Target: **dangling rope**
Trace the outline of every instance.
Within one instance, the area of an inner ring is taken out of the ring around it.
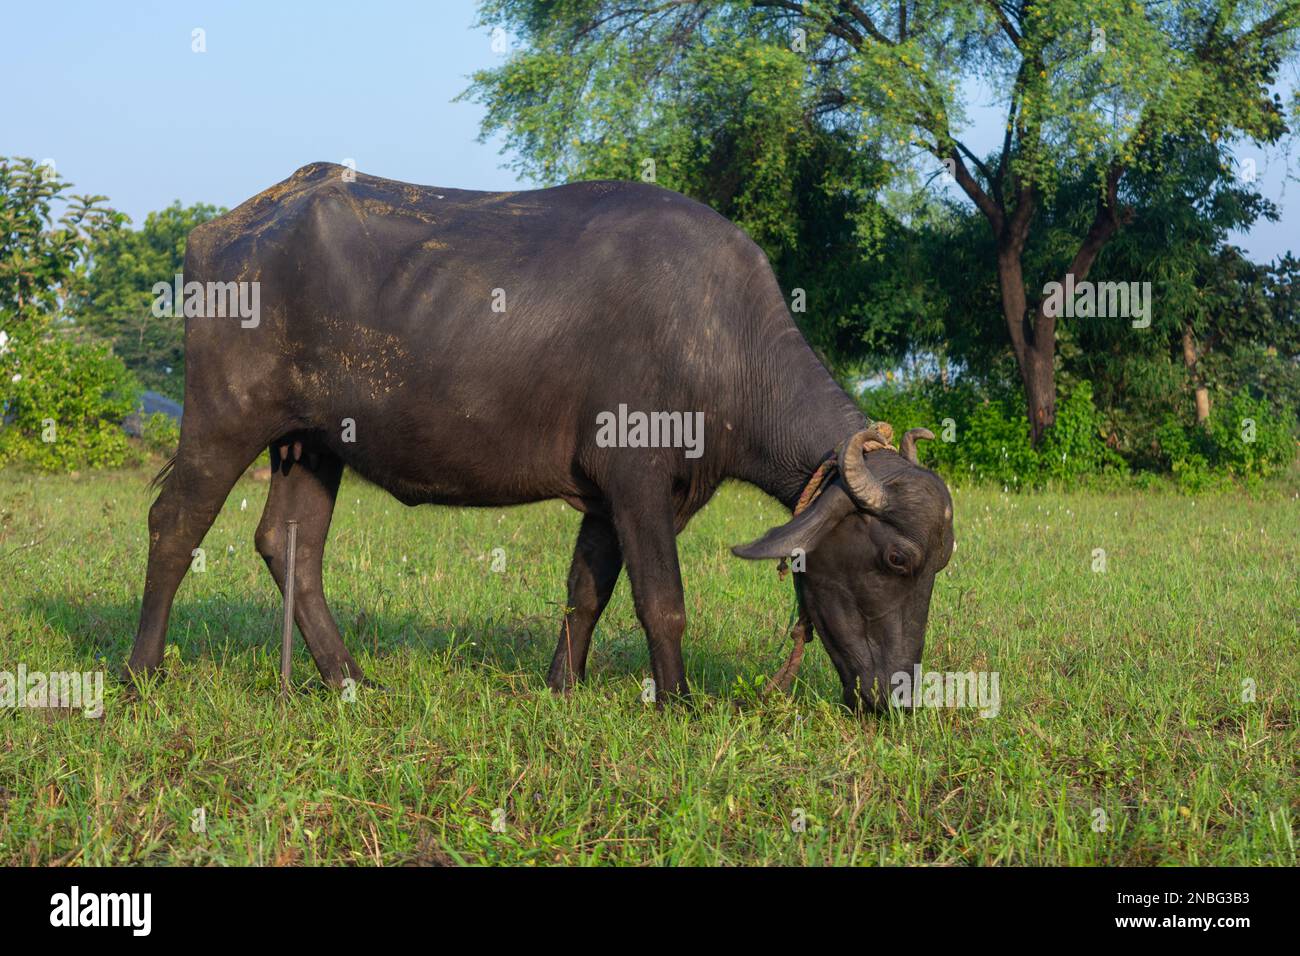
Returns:
[[[785,663],[763,688],[760,696],[765,697],[777,690],[788,693],[801,665],[805,647],[813,631],[813,625],[803,610],[802,603],[797,600],[791,634],[793,645]],[[801,493],[792,514],[796,518],[811,505],[828,485],[830,476],[839,469],[836,452],[832,450],[817,468]],[[863,454],[878,450],[897,450],[893,444],[893,428],[888,422],[873,422],[870,427],[862,449]],[[789,570],[787,559],[782,557],[777,566],[779,580],[784,580]]]

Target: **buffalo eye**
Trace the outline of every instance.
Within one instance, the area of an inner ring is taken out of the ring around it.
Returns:
[[[886,559],[891,570],[902,573],[906,572],[908,568],[907,560],[901,551],[895,550],[889,550]]]

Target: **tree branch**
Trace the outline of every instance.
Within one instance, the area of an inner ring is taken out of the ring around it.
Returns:
[[[1021,46],[1022,38],[1011,22],[998,0],[984,0],[984,5],[995,13],[1003,30],[1017,48]]]
[[[995,235],[1001,235],[1005,225],[1005,216],[1001,207],[979,184],[971,175],[963,160],[960,150],[954,145],[949,156],[943,157],[941,150],[936,149],[936,156],[953,160],[953,174],[958,184],[975,205],[987,218]]]
[[[984,176],[986,182],[991,189],[996,189],[996,184],[992,173],[984,163],[961,142],[954,139],[954,146],[972,162],[980,173]]]
[[[1102,248],[1121,226],[1132,220],[1132,210],[1120,210],[1117,195],[1119,182],[1124,172],[1124,168],[1115,162],[1107,171],[1105,196],[1099,199],[1094,219],[1067,272],[1074,276],[1076,282],[1085,279]]]
[[[840,0],[839,7],[850,15],[866,32],[875,41],[891,47],[895,43],[879,30],[869,16],[852,0]]]

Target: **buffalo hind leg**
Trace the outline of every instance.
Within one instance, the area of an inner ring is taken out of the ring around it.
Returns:
[[[648,489],[643,486],[629,494],[626,506],[620,506],[618,496],[614,497],[614,521],[632,589],[636,613],[647,635],[657,704],[673,698],[685,698],[689,695],[682,655],[682,639],[685,628],[685,605],[676,545],[675,515],[671,496],[666,489]]]
[[[622,557],[614,526],[606,517],[587,513],[582,520],[568,579],[568,600],[556,650],[547,679],[548,687],[558,692],[565,692],[585,677],[587,656],[593,631],[615,587],[622,565]]]
[[[296,520],[298,524],[295,563],[294,612],[295,621],[325,683],[334,688],[342,687],[347,679],[363,682],[362,670],[347,650],[324,597],[322,575],[323,552],[343,470],[343,462],[333,454],[313,450],[297,461],[285,460],[283,468],[273,470],[269,495],[255,538],[256,545],[283,595],[287,571],[288,521]]]
[[[149,511],[149,554],[141,613],[133,648],[124,676],[128,680],[156,672],[162,660],[168,621],[174,597],[197,549],[214,521],[235,482],[260,451],[262,442],[243,448],[238,440],[225,441],[206,435],[199,445],[187,440],[183,430],[182,440],[158,497]]]

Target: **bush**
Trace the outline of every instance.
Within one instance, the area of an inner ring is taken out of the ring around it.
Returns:
[[[121,466],[128,457],[128,441],[119,424],[132,409],[139,393],[139,383],[107,346],[78,340],[57,330],[38,330],[28,325],[0,346],[0,402],[4,423],[0,430],[0,464],[18,460],[48,471]]]
[[[1105,443],[1104,418],[1094,404],[1092,384],[1087,381],[1079,381],[1069,393],[1058,399],[1055,424],[1044,437],[1039,456],[1039,473],[1042,478],[1070,483],[1081,477],[1099,474],[1111,469],[1127,470],[1123,459]]]
[[[1269,402],[1243,391],[1215,404],[1206,427],[1184,423],[1170,415],[1157,432],[1157,440],[1165,463],[1183,489],[1199,491],[1219,484],[1231,476],[1252,483],[1280,472],[1295,460],[1297,448],[1294,436],[1297,425],[1294,413],[1278,414]]]
[[[979,481],[991,481],[1010,486],[1034,485],[1037,478],[1037,458],[1029,441],[1029,425],[1026,417],[1015,413],[1004,400],[986,400],[975,405],[965,414],[953,408],[946,417],[951,440],[945,440],[950,465],[961,478]],[[936,433],[943,441],[943,431]]]
[[[1106,443],[1104,419],[1094,404],[1091,384],[1083,380],[1058,398],[1056,422],[1039,449],[1032,448],[1022,398],[1017,394],[990,395],[966,383],[946,389],[933,382],[869,389],[860,401],[869,417],[890,422],[899,436],[912,427],[927,426],[939,440],[918,445],[921,461],[954,481],[994,482],[1011,488],[1040,486],[1050,482],[1067,486],[1122,481],[1150,486],[1162,469],[1186,491],[1197,492],[1224,486],[1236,479],[1251,484],[1287,469],[1297,456],[1295,413],[1279,414],[1268,401],[1242,392],[1214,405],[1208,427],[1199,427],[1168,416],[1153,434],[1160,455],[1145,454],[1140,460],[1154,470],[1132,476],[1123,457]]]
[[[141,425],[141,439],[147,449],[154,453],[169,457],[175,454],[178,445],[180,432],[178,423],[168,415],[161,412],[155,412],[144,419]]]
[[[954,481],[994,482],[1011,488],[1040,486],[1050,481],[1069,485],[1084,477],[1125,470],[1123,459],[1104,443],[1102,417],[1094,405],[1090,383],[1082,382],[1058,400],[1056,422],[1039,449],[1032,448],[1022,399],[1015,394],[990,395],[966,384],[945,388],[935,383],[914,384],[904,388],[885,387],[866,391],[861,401],[869,417],[890,422],[900,437],[908,428],[926,426],[939,440],[919,445],[921,461]]]

